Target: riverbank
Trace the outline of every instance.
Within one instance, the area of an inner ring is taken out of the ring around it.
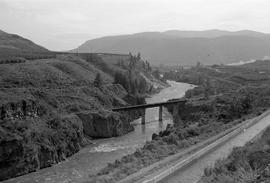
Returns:
[[[100,171],[95,177],[91,178],[88,182],[116,182],[136,172],[142,168],[150,165],[187,148],[193,145],[206,140],[238,124],[242,121],[252,118],[260,114],[270,107],[269,92],[269,85],[265,85],[269,80],[262,79],[252,68],[225,68],[222,72],[206,68],[196,68],[188,73],[191,77],[184,76],[185,78],[193,81],[200,80],[200,82],[192,82],[200,85],[193,90],[189,90],[186,94],[190,101],[184,105],[179,107],[179,120],[174,121],[174,126],[168,126],[166,130],[152,136],[152,141],[147,142],[142,148],[137,149],[135,153],[130,154],[116,161]],[[239,70],[239,74],[243,77],[244,73],[249,72],[248,76],[257,74],[258,81],[260,81],[262,85],[249,85],[255,83],[246,81],[232,82],[230,77],[226,79],[221,79],[226,75],[230,75],[232,71]],[[210,81],[209,77],[214,75]],[[227,70],[227,74],[223,72]]]
[[[152,140],[147,142],[143,147],[136,150],[135,153],[130,154],[120,159],[109,165],[105,168],[96,176],[86,182],[117,182],[125,177],[134,173],[140,170],[164,159],[180,152],[183,152],[199,143],[206,141],[212,137],[233,127],[238,124],[243,120],[249,119],[245,116],[242,120],[237,120],[225,125],[222,123],[215,123],[204,125],[201,127],[186,127],[184,128],[180,127],[176,128],[172,126],[161,132],[157,135],[153,135]],[[251,118],[255,116],[249,116]]]
[[[206,140],[183,150],[176,154],[168,157],[163,160],[156,163],[148,167],[143,168],[138,172],[127,177],[120,181],[121,183],[140,182],[154,182],[152,181],[168,183],[166,182],[175,183],[179,183],[180,179],[182,183],[186,183],[195,182],[199,179],[202,174],[203,170],[206,165],[212,165],[216,158],[222,158],[226,153],[229,149],[225,148],[223,150],[223,145],[229,144],[232,146],[234,145],[233,140],[239,138],[236,136],[243,135],[254,136],[258,136],[256,131],[253,130],[253,133],[248,133],[248,128],[255,129],[260,131],[263,127],[261,124],[270,113],[270,109],[268,111],[257,117],[249,120],[247,120]],[[245,138],[241,137],[243,143],[249,140],[249,136]],[[218,150],[224,153],[213,153]],[[199,163],[203,161],[205,163]]]
[[[235,135],[224,142],[220,144],[209,152],[203,155],[199,158],[192,162],[186,166],[180,169],[161,181],[165,183],[169,182],[172,183],[179,183],[180,180],[182,183],[186,183],[195,182],[199,181],[206,167],[212,167],[215,163],[216,160],[226,158],[230,153],[234,147],[241,146],[245,145],[248,142],[252,140],[266,128],[269,126],[269,121],[270,117],[269,115],[269,110],[258,117],[245,121],[244,125],[237,129]]]

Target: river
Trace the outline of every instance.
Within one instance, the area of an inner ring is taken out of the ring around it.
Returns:
[[[33,182],[44,183],[68,183],[81,182],[87,180],[90,174],[93,174],[103,167],[107,165],[108,162],[113,162],[125,155],[134,152],[139,147],[143,146],[146,141],[151,139],[152,134],[165,129],[168,124],[172,123],[171,115],[164,109],[163,112],[163,122],[158,122],[158,108],[146,109],[146,125],[140,125],[140,119],[133,121],[132,124],[135,128],[135,130],[123,136],[119,137],[95,140],[93,145],[90,145],[82,149],[77,153],[65,161],[59,163],[51,167],[39,170],[38,171],[5,181],[9,183],[29,183]],[[170,99],[183,97],[186,91],[194,87],[193,85],[171,81],[168,81],[171,86],[162,90],[158,93],[146,99],[146,103],[152,103],[166,101]]]

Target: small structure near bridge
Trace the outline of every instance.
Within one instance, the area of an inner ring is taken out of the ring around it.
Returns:
[[[162,121],[162,118],[163,106],[166,106],[173,105],[173,118],[179,120],[180,120],[179,117],[178,111],[179,109],[179,105],[182,104],[186,103],[186,100],[184,99],[174,99],[176,100],[171,100],[164,102],[155,103],[147,104],[138,105],[128,106],[121,107],[112,109],[112,111],[118,112],[122,111],[139,110],[143,110],[143,114],[141,119],[141,123],[144,124],[145,124],[145,111],[148,107],[149,108],[159,107],[159,121]]]

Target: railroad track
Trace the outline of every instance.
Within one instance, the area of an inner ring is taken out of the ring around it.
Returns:
[[[206,155],[217,149],[227,142],[234,139],[236,137],[242,132],[247,130],[251,127],[254,126],[263,119],[270,116],[270,109],[259,116],[255,118],[245,121],[238,125],[232,128],[227,130],[222,133],[207,140],[195,146],[171,156],[166,158],[165,159],[150,166],[142,169],[138,172],[120,181],[122,183],[136,182],[139,183],[148,183],[167,182],[171,182],[169,178],[175,176],[176,172],[180,172],[185,169],[190,165],[194,163],[199,160]],[[270,124],[270,122],[266,125]]]

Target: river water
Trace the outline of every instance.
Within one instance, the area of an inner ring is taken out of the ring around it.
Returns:
[[[81,182],[87,180],[90,174],[94,174],[101,168],[106,166],[108,162],[113,162],[125,155],[134,152],[139,147],[143,146],[146,140],[151,140],[151,135],[165,129],[168,124],[172,123],[172,119],[169,113],[163,108],[163,122],[158,122],[158,108],[146,109],[146,125],[140,125],[140,119],[133,121],[132,124],[135,128],[135,130],[123,136],[119,137],[95,140],[94,145],[90,145],[84,148],[67,160],[48,168],[42,169],[36,172],[35,172],[5,181],[9,183],[29,183],[33,182],[46,183],[66,183]],[[147,103],[163,102],[170,99],[183,97],[186,91],[194,87],[193,85],[171,81],[168,81],[171,86],[162,90],[158,93],[149,98],[145,99]]]

